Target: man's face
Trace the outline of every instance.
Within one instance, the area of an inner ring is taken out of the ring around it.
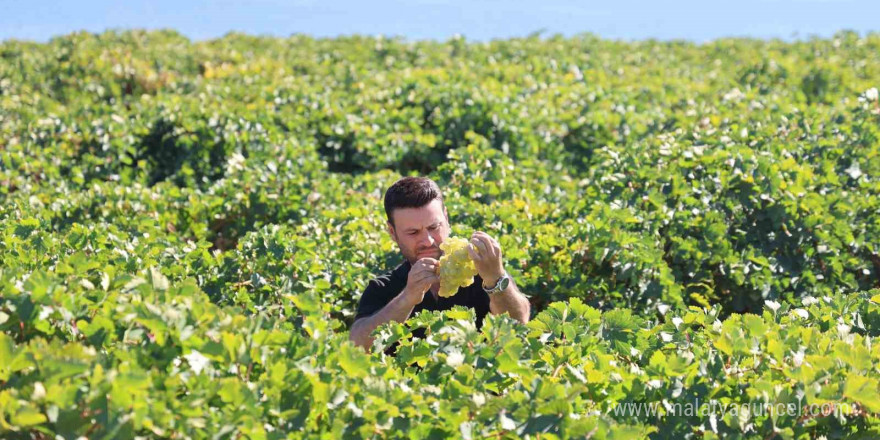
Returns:
[[[435,199],[425,206],[418,208],[397,208],[391,213],[395,224],[388,223],[388,231],[392,238],[398,245],[403,256],[413,265],[417,260],[428,257],[438,259],[441,255],[440,245],[450,235],[450,228],[448,222],[448,216],[445,208],[440,200]]]

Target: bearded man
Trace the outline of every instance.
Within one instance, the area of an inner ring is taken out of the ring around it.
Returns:
[[[384,200],[388,232],[397,245],[405,261],[392,270],[370,281],[361,297],[354,323],[350,332],[350,339],[356,344],[369,350],[374,340],[370,335],[379,325],[391,321],[404,322],[412,315],[422,310],[447,310],[457,305],[474,308],[476,317],[476,326],[480,327],[486,314],[490,312],[496,315],[506,313],[523,323],[529,320],[530,304],[504,269],[501,248],[496,240],[484,232],[474,232],[469,241],[468,252],[478,272],[470,286],[460,288],[452,297],[439,297],[439,262],[442,252],[439,246],[451,235],[448,214],[438,185],[430,179],[422,177],[405,177],[394,183],[385,193]]]

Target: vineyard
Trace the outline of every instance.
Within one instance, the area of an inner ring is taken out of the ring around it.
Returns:
[[[44,44],[11,40],[0,43],[0,439],[189,439],[386,438],[547,439],[880,438],[880,287],[880,35],[849,32],[796,42],[726,39],[706,43],[605,40],[588,34],[473,42],[459,37],[440,42],[374,37],[257,37],[239,34],[197,43],[172,30],[60,35]],[[369,280],[403,261],[386,228],[381,196],[393,182],[405,175],[426,175],[441,185],[454,237],[485,231],[500,241],[506,268],[531,303],[532,319],[526,326],[506,316],[488,316],[479,330],[469,308],[422,314],[377,328],[374,349],[368,353],[348,341],[358,301]],[[395,357],[383,352],[397,343]]]

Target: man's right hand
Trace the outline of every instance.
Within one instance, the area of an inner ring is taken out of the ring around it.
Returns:
[[[434,283],[438,283],[440,280],[438,275],[439,261],[432,258],[421,258],[412,267],[408,275],[408,280],[403,292],[409,303],[414,306],[422,302],[425,294]]]

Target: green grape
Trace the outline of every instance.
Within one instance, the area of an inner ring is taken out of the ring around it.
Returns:
[[[440,286],[439,295],[442,297],[450,297],[454,295],[460,287],[464,287],[468,286],[474,282],[474,277],[477,273],[476,268],[468,253],[469,241],[463,238],[455,238],[449,237],[440,245],[440,249],[445,253],[439,260],[440,268]]]

